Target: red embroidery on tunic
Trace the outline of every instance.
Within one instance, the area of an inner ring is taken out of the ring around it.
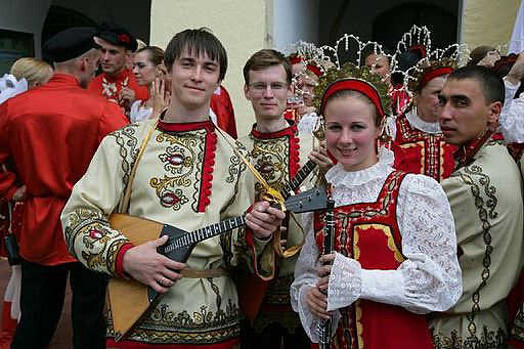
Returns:
[[[212,185],[214,164],[215,164],[215,157],[217,141],[217,137],[214,131],[210,132],[207,132],[206,137],[205,152],[205,156],[203,164],[202,175],[202,185],[200,193],[198,209],[199,212],[205,212],[206,206],[210,204],[210,198]]]

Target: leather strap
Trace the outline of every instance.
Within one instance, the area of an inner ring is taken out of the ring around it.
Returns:
[[[134,162],[132,167],[127,185],[125,189],[123,198],[120,204],[118,211],[120,213],[127,213],[129,207],[131,192],[132,187],[138,164],[143,154],[152,134],[156,128],[158,123],[158,117],[152,124],[147,133],[140,147],[136,158]]]
[[[224,276],[229,274],[228,270],[223,268],[219,268],[217,269],[207,269],[201,270],[189,269],[185,269],[180,272],[181,276],[187,278],[210,278]]]

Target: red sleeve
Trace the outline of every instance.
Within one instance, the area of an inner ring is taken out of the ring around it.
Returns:
[[[150,98],[149,91],[146,87],[136,84],[135,89],[134,87],[135,95],[135,100],[141,100],[146,101]]]
[[[97,77],[95,77],[90,83],[88,89],[88,90],[93,92],[99,95],[103,95],[101,93],[101,85],[100,81],[102,81]]]
[[[124,271],[123,266],[123,258],[126,252],[130,249],[134,247],[136,247],[131,243],[126,243],[121,247],[117,254],[115,265],[115,271],[116,275],[122,278],[126,278],[128,277]]]
[[[109,133],[119,129],[130,123],[126,117],[122,112],[119,106],[115,103],[104,101],[104,107],[102,115],[99,120],[100,120],[98,140],[99,144],[103,138]]]
[[[10,201],[18,188],[16,184],[17,182],[17,178],[15,173],[9,164],[12,159],[8,142],[9,138],[7,107],[7,103],[0,104],[0,195]]]
[[[229,95],[226,89],[222,86],[220,86],[220,95],[213,94],[211,102],[211,108],[217,117],[217,125],[223,130],[231,136],[232,138],[237,139],[237,132],[234,111],[232,103]]]

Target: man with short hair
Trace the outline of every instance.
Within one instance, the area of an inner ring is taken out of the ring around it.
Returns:
[[[508,333],[506,297],[516,282],[523,264],[523,205],[521,176],[518,168],[505,147],[489,138],[496,129],[504,100],[504,85],[501,78],[488,68],[476,66],[459,69],[449,75],[439,97],[442,109],[438,119],[445,140],[459,148],[456,154],[456,166],[452,175],[441,183],[449,199],[456,226],[459,260],[462,271],[463,293],[457,304],[444,314],[436,314],[430,322],[436,348],[507,348]]]
[[[104,24],[95,37],[95,41],[100,47],[101,54],[100,65],[103,72],[91,81],[89,89],[118,104],[123,110],[127,116],[134,100],[145,100],[149,99],[149,94],[147,87],[139,86],[132,71],[126,67],[126,63],[137,47],[137,40],[125,29],[112,24]]]
[[[26,186],[25,202],[22,214],[19,242],[22,261],[21,316],[13,342],[12,348],[44,348],[49,344],[61,315],[68,273],[73,294],[72,301],[73,344],[75,348],[103,348],[105,344],[105,322],[103,316],[106,279],[103,275],[88,270],[69,254],[64,239],[59,217],[74,184],[84,173],[102,138],[107,134],[125,125],[127,121],[116,105],[85,90],[97,69],[100,54],[93,39],[95,28],[71,28],[55,35],[44,48],[54,63],[55,73],[47,84],[12,98],[0,106],[0,164],[12,163],[17,173],[7,171],[0,174],[0,194],[9,199],[17,192],[17,181]]]
[[[261,272],[267,272],[266,263],[257,257],[270,250],[269,239],[284,217],[283,213],[264,202],[253,203],[254,185],[253,179],[238,154],[232,138],[212,124],[208,114],[213,93],[225,76],[227,65],[226,51],[218,39],[205,29],[187,29],[175,35],[165,50],[165,64],[172,81],[172,92],[169,106],[162,114],[159,121],[150,120],[123,128],[104,139],[86,174],[75,187],[62,215],[62,219],[67,243],[72,253],[89,268],[120,278],[131,278],[163,294],[158,303],[145,318],[137,323],[125,338],[117,342],[112,338],[116,334],[111,320],[108,332],[108,348],[144,348],[161,346],[181,348],[194,345],[228,348],[239,344],[241,314],[235,285],[229,271],[242,262]],[[243,215],[250,208],[245,218],[249,229],[238,228],[196,243],[186,263],[174,261],[157,252],[157,248],[167,242],[166,236],[137,246],[133,245],[122,232],[111,227],[107,218],[115,210],[155,221],[171,224],[188,232],[197,230],[226,219]]]
[[[280,52],[270,49],[263,49],[253,54],[245,64],[243,71],[245,81],[244,90],[245,97],[251,102],[256,120],[249,135],[240,140],[250,152],[254,166],[273,188],[280,190],[293,179],[299,170],[307,161],[313,146],[312,134],[300,135],[294,122],[286,119],[284,113],[287,103],[287,97],[292,93],[291,84],[291,67],[289,62]],[[258,313],[253,322],[253,333],[245,336],[247,348],[278,348],[283,341],[285,348],[303,348],[310,344],[302,329],[298,315],[291,308],[289,291],[298,254],[286,256],[277,249],[275,266],[270,275],[264,275],[264,280],[274,279],[265,284],[261,283],[259,287],[248,296],[256,300],[249,303],[259,305],[260,309],[249,309],[248,314]],[[299,246],[304,240],[304,233],[301,226],[301,216],[293,217],[288,216],[284,222],[285,229],[282,233],[282,239],[286,241],[283,248],[288,249]],[[316,174],[310,173],[304,183],[306,188],[312,188],[316,181]],[[259,198],[263,193],[261,185],[256,184],[256,194]],[[239,285],[240,290],[247,285]],[[256,279],[248,282],[256,283]]]

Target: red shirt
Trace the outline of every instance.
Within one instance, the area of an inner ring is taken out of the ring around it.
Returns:
[[[27,196],[21,217],[20,254],[25,260],[46,265],[54,265],[76,261],[67,251],[59,217],[75,183],[83,176],[102,138],[108,133],[125,125],[127,120],[116,105],[81,88],[76,78],[66,74],[55,74],[47,84],[19,95],[0,105],[0,164],[11,164],[7,168],[16,169],[16,173],[10,170],[0,173],[0,195],[10,200],[17,188],[17,180],[27,186]]]
[[[237,138],[237,131],[235,122],[235,118],[233,106],[229,95],[226,89],[221,85],[218,90],[213,95],[211,101],[211,109],[217,118],[217,126],[228,134],[235,139]]]
[[[127,87],[135,91],[135,100],[149,100],[149,92],[146,86],[139,86],[131,70],[124,69],[116,76],[110,76],[105,73],[100,74],[96,78],[92,80],[89,86],[89,90],[92,91],[117,104],[124,109],[124,112],[128,115],[131,107],[131,103],[128,103],[120,98],[120,93],[121,89]]]

